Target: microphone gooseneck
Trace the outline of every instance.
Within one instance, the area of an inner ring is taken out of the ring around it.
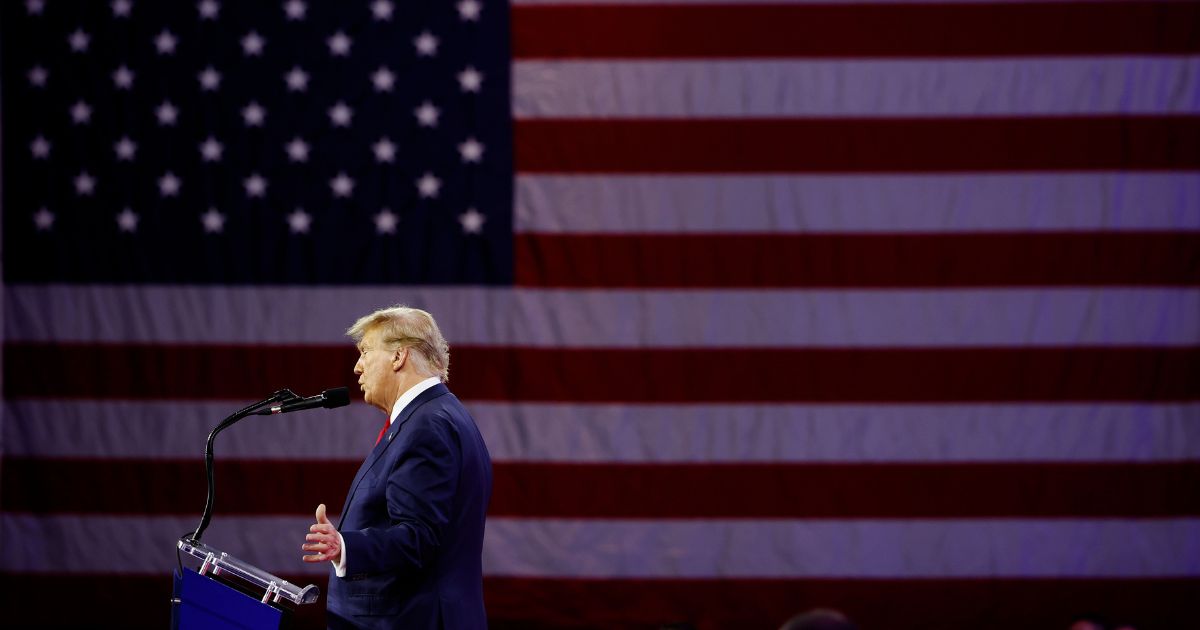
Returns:
[[[213,445],[217,434],[237,422],[251,415],[268,415],[318,407],[332,408],[349,405],[349,391],[345,386],[326,390],[318,395],[306,398],[302,398],[289,389],[279,390],[266,399],[250,405],[238,411],[221,421],[208,436],[205,452],[205,461],[207,484],[207,492],[206,503],[199,526],[191,536],[191,541],[198,543],[211,520],[215,496],[214,464]]]

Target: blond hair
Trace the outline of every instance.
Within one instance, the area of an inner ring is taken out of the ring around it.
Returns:
[[[439,377],[442,382],[449,382],[449,347],[432,315],[426,311],[401,305],[397,305],[378,310],[359,319],[346,332],[358,344],[372,330],[380,330],[380,339],[387,349],[405,347],[416,351],[410,355],[418,372]]]

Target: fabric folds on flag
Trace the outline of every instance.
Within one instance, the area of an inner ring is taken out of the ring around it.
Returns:
[[[30,0],[3,5],[3,414],[0,418],[0,585],[9,622],[24,626],[165,624],[175,538],[196,526],[203,496],[202,441],[221,416],[284,386],[306,395],[355,381],[344,327],[369,310],[398,301],[434,312],[452,347],[451,387],[476,417],[496,465],[484,552],[486,605],[494,627],[650,627],[684,621],[701,628],[772,628],[807,607],[838,607],[866,628],[1063,627],[1085,612],[1148,629],[1186,626],[1200,581],[1200,55],[1200,3],[1167,1],[895,2],[464,0],[453,3],[81,3]],[[335,511],[381,420],[362,403],[342,409],[246,420],[216,443],[218,496],[207,542],[294,581],[325,585],[325,569],[301,564],[299,544],[318,502]],[[320,628],[320,611],[305,611],[300,623]]]

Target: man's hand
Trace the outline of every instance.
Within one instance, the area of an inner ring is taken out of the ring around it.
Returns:
[[[338,534],[326,515],[326,508],[324,504],[320,504],[316,509],[316,523],[310,527],[310,532],[306,537],[307,543],[302,546],[302,550],[316,552],[310,555],[305,555],[301,558],[306,562],[313,563],[331,561],[337,564],[341,562],[342,551]]]

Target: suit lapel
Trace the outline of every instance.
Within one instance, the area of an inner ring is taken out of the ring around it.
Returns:
[[[338,525],[339,530],[358,487],[365,475],[383,455],[404,423],[424,404],[442,395],[450,393],[444,384],[439,383],[421,393],[403,409],[401,413],[391,425],[383,437],[357,471],[343,506],[342,513]]]

